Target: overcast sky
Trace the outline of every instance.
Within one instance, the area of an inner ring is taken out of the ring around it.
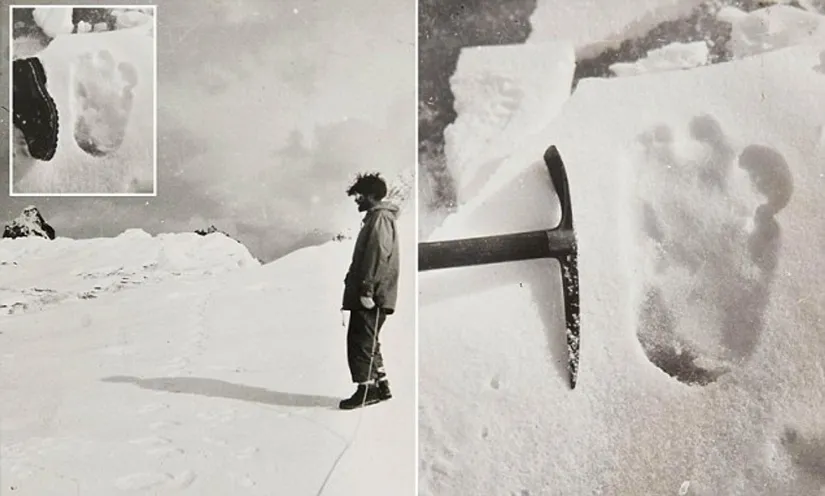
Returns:
[[[158,0],[158,198],[8,198],[8,173],[0,174],[0,211],[8,222],[29,204],[35,204],[60,235],[77,238],[115,235],[133,226],[152,233],[191,230],[213,224],[242,240],[257,256],[269,260],[301,242],[314,230],[322,237],[346,228],[357,228],[361,216],[344,192],[356,171],[375,169],[389,178],[415,166],[415,64],[415,0],[231,0]],[[8,163],[7,113],[3,111],[0,144],[4,164]],[[7,75],[3,74],[3,101],[7,101]],[[8,11],[4,8],[0,22],[8,22]]]

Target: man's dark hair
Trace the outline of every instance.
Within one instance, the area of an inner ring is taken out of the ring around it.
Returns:
[[[379,173],[359,173],[353,184],[347,189],[347,195],[352,196],[358,194],[365,196],[369,196],[380,201],[387,195],[387,186],[384,180]]]

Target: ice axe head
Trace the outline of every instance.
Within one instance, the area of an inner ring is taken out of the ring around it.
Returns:
[[[560,203],[561,217],[558,227],[553,231],[559,231],[569,236],[572,242],[566,245],[556,257],[560,263],[568,352],[568,366],[571,388],[575,388],[577,382],[579,359],[580,323],[578,261],[578,245],[573,223],[572,206],[568,181],[563,161],[556,147],[551,145],[545,152],[544,159]]]
[[[552,145],[544,152],[544,160],[548,170],[560,204],[561,214],[561,219],[557,229],[569,230],[573,231],[573,226],[572,205],[568,180],[564,164],[556,146]]]

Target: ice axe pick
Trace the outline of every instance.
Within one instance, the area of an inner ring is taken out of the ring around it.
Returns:
[[[551,145],[544,154],[544,160],[561,205],[561,218],[558,226],[552,229],[434,242],[418,243],[419,271],[549,258],[555,258],[559,262],[562,280],[568,354],[568,369],[571,390],[575,388],[578,374],[580,331],[579,285],[577,262],[577,242],[574,229],[569,185],[563,161],[556,147]]]

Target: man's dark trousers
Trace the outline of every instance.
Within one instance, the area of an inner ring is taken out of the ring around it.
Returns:
[[[353,382],[358,383],[364,383],[379,379],[383,376],[383,360],[378,339],[378,335],[386,319],[387,314],[377,307],[369,310],[368,309],[351,310],[347,335],[348,362]]]

